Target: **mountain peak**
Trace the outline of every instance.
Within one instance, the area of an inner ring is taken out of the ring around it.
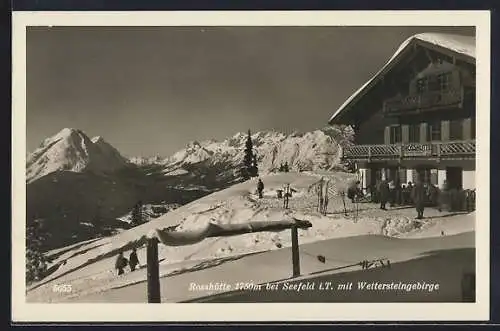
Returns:
[[[63,129],[57,133],[54,137],[68,137],[72,135],[78,134],[82,134],[84,133],[80,130],[73,128],[65,128]]]
[[[50,173],[58,171],[63,171],[82,172],[88,170],[98,173],[104,173],[116,170],[125,166],[127,162],[119,153],[119,152],[101,138],[96,136],[91,140],[83,131],[73,128],[64,128],[55,135],[43,141],[39,148],[34,151],[28,158],[26,166],[27,181],[31,182]]]
[[[95,144],[110,144],[101,136],[96,136],[91,139],[91,141]]]

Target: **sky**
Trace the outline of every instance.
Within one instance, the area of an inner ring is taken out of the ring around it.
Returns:
[[[33,151],[45,139],[67,127],[83,130],[89,137],[101,136],[115,147],[125,156],[169,156],[193,140],[223,139],[239,132],[267,130],[276,130],[286,132],[315,130],[326,126],[330,116],[348,97],[380,69],[404,40],[414,34],[425,32],[439,32],[474,35],[474,28],[466,27],[185,27],[29,27],[27,34],[27,151]]]

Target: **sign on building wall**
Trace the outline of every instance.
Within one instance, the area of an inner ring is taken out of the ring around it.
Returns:
[[[403,145],[402,148],[403,156],[431,156],[432,154],[432,148],[431,144],[406,144],[408,145]]]

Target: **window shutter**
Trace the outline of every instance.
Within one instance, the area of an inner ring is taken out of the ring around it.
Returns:
[[[422,143],[426,143],[427,141],[427,123],[421,123],[420,126],[420,142]]]
[[[402,125],[402,143],[404,143],[404,144],[409,142],[409,125]]]
[[[471,118],[466,118],[468,119],[464,119],[462,127],[463,131],[463,138],[464,140],[468,140],[471,139],[472,135],[472,122]]]
[[[400,182],[401,184],[405,184],[407,181],[407,169],[405,168],[399,168],[399,176]]]
[[[390,137],[390,127],[388,126],[385,127],[384,136],[384,144],[391,144]]]
[[[441,141],[448,141],[450,137],[450,121],[448,120],[444,120],[442,121],[441,122]]]

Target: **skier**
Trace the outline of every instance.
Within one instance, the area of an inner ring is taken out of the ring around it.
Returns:
[[[124,273],[124,269],[127,265],[128,263],[127,259],[123,256],[123,252],[120,252],[115,263],[115,269],[117,269],[118,273],[118,275],[122,275]]]
[[[131,253],[129,257],[129,264],[131,271],[134,271],[136,267],[139,263],[137,255],[136,248],[134,248]]]
[[[260,199],[264,198],[263,197],[264,184],[263,183],[261,179],[259,177],[257,187],[259,198]]]

